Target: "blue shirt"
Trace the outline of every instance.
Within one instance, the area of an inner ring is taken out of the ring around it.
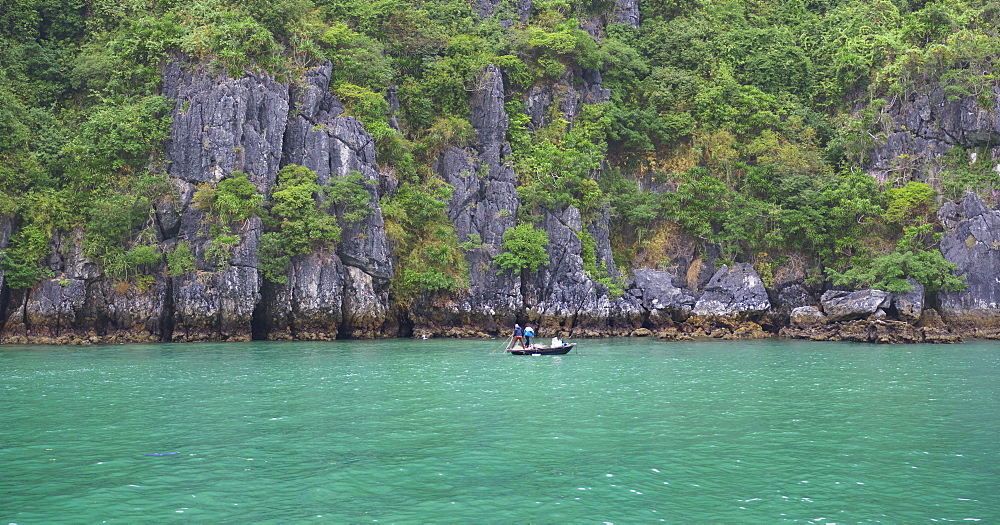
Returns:
[[[514,336],[519,336],[523,335],[523,329],[519,326],[514,328]]]
[[[530,327],[526,327],[524,331],[524,335],[527,337],[532,337],[536,334],[534,334],[534,330]]]

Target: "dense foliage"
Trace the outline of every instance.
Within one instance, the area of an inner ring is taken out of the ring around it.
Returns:
[[[318,185],[316,173],[300,165],[288,165],[280,170],[268,212],[264,217],[266,230],[261,236],[259,251],[259,267],[264,277],[272,282],[283,283],[287,281],[286,272],[292,257],[305,254],[317,249],[329,249],[332,243],[341,240],[342,229],[334,216],[322,209],[326,194],[331,188]],[[345,185],[355,185],[358,177],[351,181],[344,181]],[[367,192],[359,188],[366,197]]]
[[[420,293],[436,294],[459,291],[468,286],[468,267],[454,230],[447,218],[447,202],[451,195],[451,188],[442,182],[433,179],[424,185],[410,184],[402,186],[394,197],[383,202],[386,232],[393,244],[396,257],[396,278],[393,288],[398,300],[407,303]]]
[[[549,257],[544,248],[549,244],[548,236],[544,230],[537,229],[531,224],[524,223],[506,231],[503,235],[502,240],[503,252],[495,256],[493,262],[503,271],[511,271],[520,272],[524,270],[537,271],[540,267],[549,264]]]
[[[526,229],[544,210],[576,206],[587,224],[611,210],[615,256],[626,269],[655,233],[670,228],[717,246],[723,261],[753,261],[762,274],[794,252],[808,257],[814,277],[900,288],[898,278],[911,277],[931,288],[956,286],[940,273],[948,268],[934,253],[935,204],[969,190],[989,194],[999,183],[983,154],[957,149],[945,156],[931,186],[925,173],[906,173],[882,187],[861,172],[872,143],[883,131],[882,110],[888,102],[938,85],[952,98],[971,94],[987,106],[998,84],[1000,3],[993,0],[652,0],[641,3],[641,26],[613,24],[595,31],[589,21],[614,10],[609,1],[536,0],[525,24],[511,3],[500,3],[491,15],[476,13],[479,3],[460,0],[174,0],[153,2],[137,0],[13,0],[0,14],[0,212],[20,223],[0,261],[10,287],[27,288],[49,273],[43,262],[55,237],[82,231],[87,252],[113,277],[125,280],[146,274],[162,261],[150,219],[154,204],[165,195],[163,145],[169,126],[170,102],[159,95],[159,67],[170,52],[185,52],[236,74],[256,67],[288,81],[324,59],[334,62],[332,90],[375,137],[381,163],[400,178],[399,192],[383,203],[398,265],[396,292],[406,297],[424,291],[458,291],[468,284],[464,258],[444,209],[449,194],[431,170],[438,153],[448,146],[465,146],[474,138],[467,101],[490,63],[504,70],[512,145],[522,201],[519,219]],[[300,168],[285,170],[268,208],[237,174],[203,190],[199,200],[210,214],[215,259],[223,261],[239,221],[264,213],[268,229],[262,240],[268,279],[279,280],[289,257],[338,238],[340,226],[317,208],[328,198],[357,203],[365,199],[359,181],[351,181],[331,198]],[[555,102],[541,123],[527,117],[525,102],[532,86],[579,83],[584,71],[600,71],[611,98],[567,113]],[[165,255],[170,273],[191,270],[190,246],[183,244]],[[534,255],[526,261],[500,257],[499,269],[538,269]],[[592,253],[583,254],[595,278],[605,278]],[[388,91],[399,99],[398,109],[389,108]]]

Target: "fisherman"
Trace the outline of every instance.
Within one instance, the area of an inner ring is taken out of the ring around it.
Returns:
[[[515,324],[513,333],[511,346],[507,349],[513,349],[516,344],[520,344],[522,348],[526,348],[523,337],[523,330],[519,324]]]
[[[534,329],[529,325],[525,327],[523,332],[527,347],[531,347],[532,343],[531,342],[531,338],[535,336]]]

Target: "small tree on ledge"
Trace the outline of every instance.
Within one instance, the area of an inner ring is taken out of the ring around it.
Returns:
[[[548,255],[545,248],[549,243],[547,232],[536,228],[531,223],[523,223],[504,232],[502,239],[503,252],[494,257],[493,261],[500,269],[498,273],[509,270],[520,271],[528,270],[537,271],[540,267],[549,264]]]

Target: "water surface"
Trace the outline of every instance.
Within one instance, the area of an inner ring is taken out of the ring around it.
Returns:
[[[998,343],[898,346],[780,341],[668,343],[647,339],[585,340],[567,356],[517,357],[493,351],[501,341],[406,340],[311,343],[177,344],[86,347],[0,347],[0,520],[4,523],[183,521],[212,522],[364,522],[625,523],[672,522],[843,523],[963,521],[1000,522],[1000,355]]]

